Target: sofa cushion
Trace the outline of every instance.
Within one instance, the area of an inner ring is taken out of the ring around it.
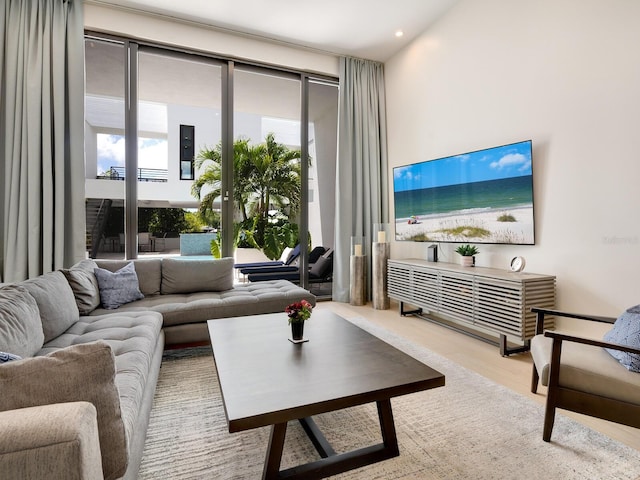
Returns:
[[[123,305],[145,297],[139,289],[139,284],[138,279],[133,262],[131,262],[115,272],[100,268],[96,268],[94,272],[97,279],[100,293],[101,302],[104,308],[109,309],[115,309]]]
[[[73,292],[63,273],[59,271],[47,273],[38,277],[27,280],[21,283],[35,299],[38,306],[44,334],[45,343],[61,334],[78,320],[79,316],[79,312],[75,300]]]
[[[159,343],[163,345],[162,316],[158,313],[149,311],[133,312],[124,312],[117,310],[104,315],[82,317],[63,335],[44,345],[39,355],[47,354],[74,345],[79,345],[99,340],[108,344],[115,356],[115,366],[116,370],[115,383],[119,392],[121,413],[128,445],[131,445],[140,413],[143,409],[145,387],[149,382],[149,377],[152,366],[154,353]]]
[[[617,318],[612,329],[604,335],[604,340],[608,342],[640,349],[640,304],[628,309]],[[613,349],[606,349],[607,352],[621,363],[627,369],[634,372],[640,372],[640,355],[621,351]]]
[[[6,352],[23,357],[33,356],[42,346],[44,339],[43,329],[37,303],[25,288],[19,285],[8,285],[0,288],[0,351]]]
[[[100,341],[70,347],[54,352],[49,355],[31,358],[6,364],[0,369],[0,391],[4,392],[0,398],[0,411],[58,403],[78,401],[88,401],[96,407],[98,418],[98,427],[102,456],[102,464],[105,479],[116,479],[124,474],[128,462],[125,432],[121,414],[119,396],[115,381],[115,364],[113,352],[106,343]]]
[[[97,265],[92,259],[85,259],[68,269],[63,269],[62,272],[65,276],[73,292],[80,315],[87,315],[101,304],[98,284],[94,272]]]
[[[229,257],[221,259],[211,259],[165,258],[162,264],[162,279],[161,294],[226,291],[233,288],[233,258]]]
[[[138,277],[139,287],[143,295],[160,295],[162,275],[161,276],[162,261],[159,257],[153,259],[139,259],[133,260],[136,273]],[[131,260],[126,261],[122,260],[96,260],[97,267],[115,272],[128,264]]]

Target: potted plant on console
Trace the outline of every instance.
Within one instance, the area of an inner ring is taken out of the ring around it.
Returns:
[[[480,253],[476,246],[471,245],[467,244],[465,245],[461,245],[456,248],[456,252],[461,255],[461,266],[475,266],[475,260],[474,255]]]
[[[286,307],[285,312],[288,316],[288,320],[291,327],[292,336],[291,341],[295,343],[300,343],[306,341],[303,339],[304,327],[304,322],[310,318],[312,310],[312,305],[304,299],[299,302],[292,303]]]

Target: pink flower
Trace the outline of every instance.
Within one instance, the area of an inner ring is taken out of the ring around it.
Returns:
[[[289,318],[289,323],[296,322],[302,322],[310,318],[313,307],[309,302],[303,299],[303,300],[291,304],[286,307],[285,310]]]

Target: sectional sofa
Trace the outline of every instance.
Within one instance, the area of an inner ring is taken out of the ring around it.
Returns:
[[[208,341],[207,319],[283,311],[288,304],[304,298],[315,305],[315,297],[307,291],[286,281],[233,285],[233,259],[197,260],[178,258],[165,258],[127,262],[84,260],[71,268],[49,273],[33,279],[0,287],[0,353],[0,419],[0,478],[135,479],[140,465],[150,413],[164,348]]]

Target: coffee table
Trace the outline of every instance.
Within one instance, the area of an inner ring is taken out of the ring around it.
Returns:
[[[290,329],[285,313],[269,314],[210,320],[208,326],[228,427],[230,433],[266,426],[272,426],[262,479],[318,479],[397,456],[399,452],[390,398],[442,386],[446,383],[444,375],[406,354],[328,310],[316,310],[305,326],[306,343],[296,344],[289,341]],[[383,443],[337,455],[311,417],[315,415],[376,401]],[[320,460],[281,471],[280,467],[287,424],[291,420],[299,420],[320,455]]]

